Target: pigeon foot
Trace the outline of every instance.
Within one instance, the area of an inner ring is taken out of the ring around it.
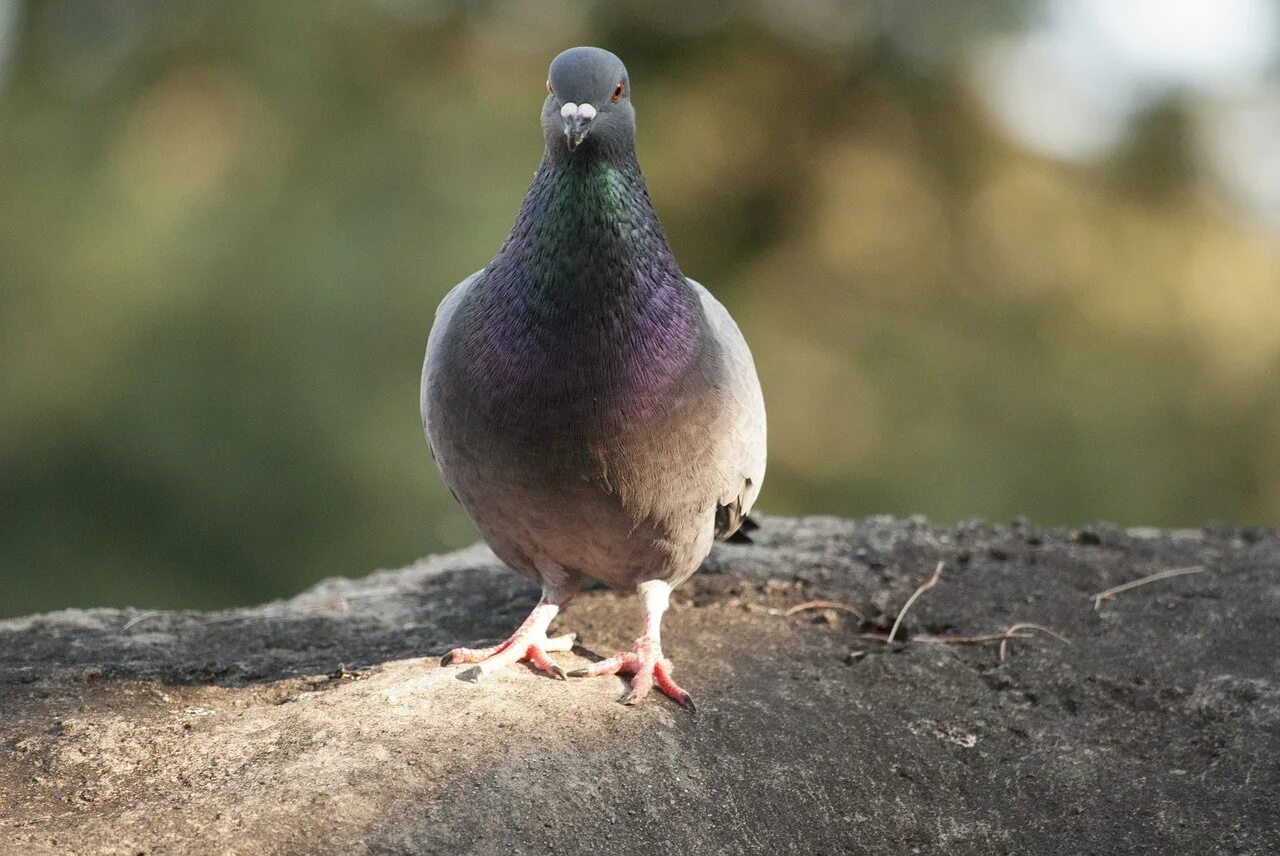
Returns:
[[[443,656],[440,661],[442,666],[460,663],[474,663],[478,665],[459,676],[469,681],[477,682],[496,670],[518,662],[527,662],[537,670],[559,680],[566,679],[566,672],[548,656],[549,652],[563,652],[571,650],[577,635],[572,633],[550,638],[543,632],[530,632],[522,628],[500,645],[484,648],[455,648]]]
[[[568,677],[591,677],[621,673],[631,674],[631,687],[621,700],[623,705],[636,705],[656,685],[661,692],[690,711],[697,711],[689,693],[676,684],[671,675],[672,662],[663,656],[660,645],[651,639],[640,637],[630,651],[623,652],[585,668],[569,672]]]

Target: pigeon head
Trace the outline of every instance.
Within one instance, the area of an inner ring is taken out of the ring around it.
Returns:
[[[575,47],[561,53],[551,63],[547,84],[549,93],[543,108],[542,124],[548,147],[551,151],[575,153],[584,148],[629,148],[634,142],[635,118],[630,99],[630,82],[625,66],[616,55],[596,47]]]

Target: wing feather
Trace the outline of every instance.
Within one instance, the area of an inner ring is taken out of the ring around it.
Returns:
[[[468,290],[484,271],[480,270],[470,276],[452,288],[446,295],[438,306],[429,336],[423,368],[420,395],[420,410],[425,434],[433,459],[438,460],[438,456],[432,436],[432,422],[429,411],[429,391],[434,380],[432,376],[432,365],[439,366],[443,335],[458,307],[464,298]],[[453,486],[445,475],[446,484],[457,500],[457,494]]]
[[[736,323],[721,303],[698,282],[689,279],[700,299],[712,332],[719,342],[725,358],[727,375],[726,394],[731,406],[728,447],[715,520],[715,538],[725,540],[735,535],[753,506],[763,482],[766,466],[766,420],[763,396],[750,350]]]

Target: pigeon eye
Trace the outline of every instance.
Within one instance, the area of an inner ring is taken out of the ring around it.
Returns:
[[[549,78],[546,82],[546,86],[549,93],[554,94],[555,92],[554,88]]]
[[[611,97],[611,101],[616,103],[621,99],[624,93],[624,83],[620,81],[613,90]]]

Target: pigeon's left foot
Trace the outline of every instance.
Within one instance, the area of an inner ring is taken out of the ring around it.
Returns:
[[[629,652],[623,652],[585,668],[568,672],[569,677],[589,677],[621,673],[631,674],[631,688],[620,702],[626,705],[634,705],[646,696],[655,685],[666,695],[691,711],[696,709],[690,694],[675,683],[671,676],[672,668],[671,661],[663,656],[660,645],[652,638],[642,635]]]
[[[494,671],[521,661],[527,661],[535,668],[562,681],[567,677],[565,671],[548,656],[549,652],[570,651],[577,635],[571,633],[549,639],[545,632],[561,606],[573,595],[547,591],[526,620],[508,639],[499,645],[485,648],[455,648],[441,658],[441,666],[457,663],[477,663],[475,667],[460,676],[475,683]]]
[[[681,705],[692,711],[696,709],[690,694],[677,685],[671,675],[673,665],[663,654],[660,641],[661,618],[667,607],[671,588],[663,581],[650,581],[640,585],[643,607],[643,631],[630,650],[583,668],[567,673],[571,677],[588,677],[626,673],[631,675],[631,688],[621,700],[624,705],[634,705],[646,696],[655,685],[663,693]]]

